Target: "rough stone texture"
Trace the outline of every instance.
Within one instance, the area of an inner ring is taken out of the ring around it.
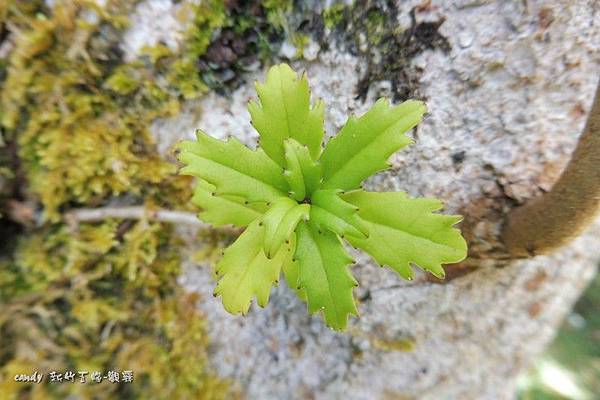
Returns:
[[[571,244],[552,255],[524,261],[495,261],[497,235],[504,211],[550,187],[569,158],[582,129],[600,69],[600,4],[596,1],[433,1],[416,18],[427,19],[447,18],[441,29],[453,47],[449,54],[428,51],[412,61],[423,68],[422,91],[426,95],[430,113],[414,134],[417,144],[394,155],[393,169],[370,180],[367,186],[381,190],[404,190],[414,196],[434,196],[444,200],[448,212],[466,214],[465,226],[471,245],[471,266],[479,267],[476,271],[443,284],[430,283],[423,274],[413,282],[404,282],[387,269],[380,269],[364,255],[357,255],[358,264],[353,270],[362,286],[354,292],[361,299],[360,318],[352,320],[347,333],[334,333],[325,327],[319,318],[306,315],[306,307],[283,284],[272,292],[270,304],[263,310],[254,306],[246,318],[228,315],[211,295],[214,284],[209,266],[188,264],[180,283],[204,296],[202,307],[208,316],[214,368],[220,373],[237,381],[250,399],[310,398],[333,399],[417,398],[422,399],[506,399],[514,397],[515,378],[551,339],[557,326],[594,273],[600,257],[600,222]],[[374,88],[364,104],[355,100],[355,89],[364,61],[334,50],[319,53],[314,62],[294,67],[307,70],[314,93],[327,102],[327,134],[335,134],[351,113],[363,113],[386,87]],[[196,127],[218,137],[235,136],[254,147],[257,136],[250,126],[245,104],[255,94],[251,83],[237,90],[231,99],[210,95],[197,105],[205,111],[198,116],[196,106],[176,120],[160,121],[154,127],[162,148],[184,137],[192,137]],[[408,11],[420,1],[399,1],[401,26],[409,26]]]
[[[154,46],[161,43],[173,50],[177,50],[184,36],[185,31],[190,20],[193,15],[189,6],[192,2],[183,2],[179,4],[174,3],[170,0],[147,0],[139,3],[130,17],[130,22],[133,27],[127,31],[123,39],[122,47],[127,61],[133,60],[141,51],[144,46]]]

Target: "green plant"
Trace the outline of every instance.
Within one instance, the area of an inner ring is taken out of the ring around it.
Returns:
[[[369,192],[361,189],[361,183],[371,175],[389,167],[387,159],[396,151],[412,142],[404,133],[418,124],[427,109],[422,102],[410,100],[394,107],[382,98],[361,118],[351,117],[336,137],[322,149],[324,130],[324,104],[319,100],[311,107],[308,83],[304,74],[300,79],[289,66],[283,64],[270,68],[265,83],[256,86],[260,102],[250,102],[249,107],[253,125],[260,135],[260,147],[252,151],[234,138],[224,142],[197,131],[197,140],[179,143],[179,159],[187,165],[180,172],[199,177],[192,202],[203,209],[198,217],[216,226],[228,224],[247,228],[225,252],[215,269],[219,280],[214,293],[221,296],[225,309],[232,313],[247,313],[254,295],[260,307],[267,304],[271,287],[283,272],[287,282],[308,304],[309,313],[322,310],[327,324],[337,330],[345,329],[348,314],[358,315],[351,289],[358,284],[347,268],[352,261],[340,239],[346,239],[350,244],[367,252],[381,265],[388,265],[406,279],[414,278],[410,263],[414,263],[439,278],[445,277],[441,264],[461,261],[466,256],[466,243],[454,225],[461,220],[461,216],[433,214],[443,206],[437,199],[411,199],[401,192]]]

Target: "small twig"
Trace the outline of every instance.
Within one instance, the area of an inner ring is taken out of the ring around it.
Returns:
[[[186,225],[200,229],[209,230],[213,229],[226,232],[233,234],[239,234],[240,230],[232,226],[216,227],[198,220],[196,214],[191,212],[175,211],[160,209],[149,209],[142,206],[129,206],[125,207],[82,208],[69,211],[63,215],[65,219],[70,225],[75,225],[80,222],[88,222],[101,221],[112,218],[119,219],[133,219],[137,220],[146,218],[147,219],[161,222]]]

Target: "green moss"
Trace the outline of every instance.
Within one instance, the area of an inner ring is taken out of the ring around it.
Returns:
[[[197,65],[198,59],[205,53],[213,38],[214,33],[224,25],[227,17],[224,2],[220,0],[210,0],[187,6],[191,9],[184,11],[192,13],[193,19],[186,36],[184,48],[179,56],[173,57],[165,46],[157,45],[154,50],[150,50],[152,60],[157,65],[158,58],[171,58],[171,62],[162,63],[164,74],[171,85],[179,91],[183,98],[187,100],[196,98],[208,91],[208,87],[201,78]]]
[[[204,319],[197,309],[197,297],[183,292],[175,283],[180,271],[180,241],[169,226],[145,221],[108,221],[71,227],[63,222],[63,213],[76,206],[97,207],[113,202],[186,210],[190,196],[190,178],[176,175],[177,166],[158,155],[149,127],[154,119],[178,113],[182,100],[199,96],[207,90],[194,67],[195,59],[174,54],[162,45],[146,50],[146,56],[132,63],[124,63],[118,49],[127,16],[136,2],[110,1],[102,8],[92,1],[60,1],[51,9],[42,1],[25,2],[14,0],[0,4],[0,26],[9,21],[14,46],[0,73],[0,122],[4,141],[13,145],[19,158],[17,163],[0,161],[0,171],[8,170],[6,176],[19,177],[20,196],[46,217],[40,227],[22,227],[14,253],[0,255],[0,393],[7,398],[65,398],[70,395],[88,399],[131,398],[163,399],[168,398],[218,399],[233,395],[226,384],[207,369],[207,338]],[[28,386],[7,378],[36,369],[42,372],[134,370],[135,384],[101,385],[64,385],[48,384]],[[214,1],[215,8],[197,8],[194,42],[185,50],[195,56],[206,49],[214,30],[222,21],[218,11],[220,2]],[[1,227],[11,223],[1,218]]]
[[[170,70],[167,75],[167,78],[173,85],[177,87],[185,99],[193,99],[208,91],[208,87],[200,78],[195,62],[190,58],[183,58],[172,63]]]
[[[292,43],[296,48],[296,58],[302,58],[304,53],[304,49],[306,45],[310,43],[311,38],[307,35],[299,33],[294,33],[291,38]]]
[[[446,38],[439,33],[438,29],[443,22],[443,17],[439,21],[417,22],[416,9],[410,10],[411,26],[407,29],[398,28],[398,19],[400,10],[395,3],[383,0],[355,0],[350,4],[336,3],[323,12],[323,25],[329,28],[330,35],[324,35],[316,37],[322,47],[333,41],[345,50],[356,54],[367,61],[367,69],[359,81],[357,89],[358,98],[365,99],[372,84],[382,81],[391,81],[391,95],[394,101],[401,101],[411,98],[422,98],[419,89],[420,71],[412,65],[412,58],[426,50],[441,50],[445,52],[450,51],[450,45]]]
[[[389,33],[389,29],[385,25],[390,23],[386,19],[385,10],[374,8],[369,10],[365,13],[363,22],[364,22],[365,33],[369,40],[370,44],[375,46],[380,45],[386,34]]]
[[[138,88],[140,77],[135,75],[136,70],[126,65],[124,66],[120,66],[116,68],[104,83],[104,87],[112,91],[121,96],[125,96],[132,93]]]
[[[267,15],[267,19],[271,26],[278,28],[287,28],[287,21],[286,14],[292,11],[293,5],[293,0],[264,0],[261,4],[265,10]]]
[[[210,88],[221,93],[226,93],[240,85],[244,80],[243,76],[244,72],[258,68],[260,64],[271,63],[275,61],[281,44],[285,39],[294,37],[294,31],[289,27],[288,18],[293,5],[292,0],[271,0],[267,1],[251,0],[247,1],[237,0],[225,2],[224,9],[219,8],[219,13],[224,12],[224,19],[218,18],[219,29],[215,30],[208,45],[205,40],[194,39],[207,37],[197,33],[203,29],[191,28],[191,45],[185,53],[186,69],[188,64],[198,69],[199,75],[204,83]]]
[[[126,192],[139,193],[142,187],[156,184],[175,172],[175,167],[156,155],[152,138],[148,129],[152,120],[157,117],[171,115],[177,111],[177,102],[169,102],[169,87],[159,87],[152,78],[152,71],[142,65],[106,65],[107,54],[93,51],[91,38],[104,39],[95,35],[112,21],[101,16],[95,24],[78,20],[83,10],[76,2],[59,2],[53,10],[39,10],[29,23],[30,30],[23,30],[15,39],[15,48],[10,58],[7,76],[3,84],[2,105],[3,111],[2,125],[18,142],[20,155],[32,192],[39,197],[47,217],[53,221],[58,221],[60,208],[65,204],[82,203],[98,204],[105,197]],[[104,47],[114,47],[116,43],[107,43]],[[82,37],[88,39],[80,44]]]
[[[392,340],[382,340],[377,338],[372,341],[373,347],[379,350],[386,351],[393,351],[410,352],[414,351],[415,346],[416,342],[413,338],[403,338]]]
[[[215,30],[223,26],[227,17],[225,7],[225,3],[221,0],[209,0],[201,2],[194,7],[194,19],[188,37],[188,51],[190,58],[197,58],[203,55],[211,42],[212,36]]]
[[[343,21],[345,12],[348,8],[347,4],[341,3],[335,3],[323,11],[323,17],[324,23],[327,28],[332,28],[338,25]]]
[[[146,398],[150,399],[183,398],[216,399],[223,398],[228,394],[227,384],[207,371],[206,337],[203,319],[196,306],[197,296],[183,293],[174,280],[179,272],[178,240],[165,226],[141,221],[133,224],[109,221],[96,225],[82,225],[75,232],[61,226],[44,228],[21,240],[13,261],[3,266],[0,287],[4,302],[0,325],[0,347],[1,373],[5,378],[34,369],[46,374],[52,371],[85,371],[134,370],[135,384],[87,385],[58,385],[49,383],[39,386],[18,385],[11,379],[1,379],[0,392],[8,398],[34,392],[40,398],[61,398],[77,393],[85,398],[105,399],[116,398]]]

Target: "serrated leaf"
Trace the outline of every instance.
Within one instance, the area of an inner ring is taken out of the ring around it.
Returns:
[[[284,176],[289,185],[291,193],[289,194],[296,200],[301,201],[306,197],[313,193],[319,186],[321,176],[320,165],[314,161],[309,153],[308,147],[302,145],[294,139],[286,139],[284,142],[286,165]]]
[[[241,313],[246,314],[250,306],[252,298],[256,296],[258,305],[264,307],[268,302],[271,287],[278,279],[282,267],[292,253],[289,247],[282,246],[272,259],[267,259],[263,251],[264,228],[257,220],[251,223],[248,227],[232,245],[227,248],[221,261],[217,264],[216,273],[220,278],[213,294],[221,296],[224,308],[229,312],[233,314]]]
[[[261,201],[269,202],[279,197],[287,196],[288,186],[282,175],[282,169],[274,162],[260,149],[253,151],[234,138],[224,141],[217,140],[197,130],[197,141],[183,141],[178,146],[180,152],[177,159],[188,165],[181,169],[180,173],[196,176],[215,186],[218,195],[230,195],[242,197],[250,202]]]
[[[358,188],[363,181],[370,176],[389,167],[387,159],[395,152],[413,141],[403,134],[415,126],[421,121],[426,109],[424,102],[410,100],[396,106],[390,106],[387,99],[379,99],[369,111],[359,118],[351,117],[335,138],[331,139],[327,144],[321,157],[322,170],[324,181],[321,187],[328,189],[338,189],[349,190]]]
[[[260,102],[251,101],[248,107],[254,125],[260,136],[260,147],[254,152],[234,139],[224,143],[198,132],[198,141],[181,143],[179,159],[188,165],[181,171],[200,178],[192,201],[203,209],[199,218],[216,225],[231,224],[249,227],[227,250],[216,268],[220,278],[214,293],[222,296],[224,307],[232,313],[247,312],[254,296],[262,307],[267,303],[271,286],[282,272],[291,288],[307,303],[309,312],[322,311],[326,323],[335,329],[345,329],[349,314],[358,315],[351,289],[357,284],[347,267],[351,260],[341,242],[342,237],[370,254],[378,263],[390,266],[407,280],[413,277],[412,262],[440,278],[445,274],[441,264],[461,261],[466,256],[466,243],[454,226],[462,217],[435,214],[442,204],[434,199],[409,199],[404,193],[368,193],[357,189],[370,175],[387,168],[390,155],[412,141],[404,133],[419,123],[427,109],[421,101],[409,101],[393,107],[385,100],[379,100],[364,116],[350,118],[337,136],[328,142],[321,155],[324,108],[320,101],[311,108],[308,84],[305,76],[298,77],[286,64],[270,68],[265,84],[256,84]]]
[[[251,101],[248,106],[253,125],[260,135],[260,145],[269,156],[281,166],[285,166],[284,142],[285,138],[292,138],[307,146],[313,159],[317,159],[320,153],[324,130],[323,126],[324,118],[324,104],[318,100],[311,109],[310,104],[310,92],[307,80],[304,74],[299,78],[293,70],[286,64],[281,64],[270,68],[264,84],[257,83],[256,88],[260,102]]]
[[[265,233],[263,247],[264,252],[269,259],[271,255],[276,253],[286,240],[289,240],[300,220],[307,220],[309,215],[310,207],[308,204],[299,204],[288,198],[283,197],[276,200],[264,216],[261,223],[265,225]]]
[[[353,261],[346,252],[338,237],[330,232],[318,233],[317,229],[313,227],[309,223],[301,222],[297,228],[295,257],[299,264],[299,274],[298,278],[299,286],[305,290],[309,312],[313,313],[322,309],[326,324],[334,329],[341,330],[346,327],[348,314],[358,315],[352,292],[357,283],[346,266]]]
[[[369,237],[365,239],[346,237],[353,246],[360,248],[368,253],[381,265],[388,265],[406,279],[412,279],[413,272],[409,264],[414,263],[439,278],[443,278],[445,274],[441,264],[459,262],[466,257],[467,246],[458,229],[452,226],[463,218],[455,215],[433,214],[442,208],[442,203],[436,199],[411,199],[401,192],[367,192],[359,190],[343,194],[344,199],[359,208],[358,214],[368,228]]]
[[[193,204],[203,209],[198,215],[200,219],[215,226],[221,226],[231,224],[238,227],[244,227],[263,215],[267,208],[265,203],[249,203],[242,198],[237,198],[225,195],[217,196],[215,192],[217,187],[199,179],[194,190],[193,196],[191,200]]]
[[[362,238],[366,237],[368,232],[357,213],[358,208],[342,199],[338,194],[340,190],[322,189],[314,192],[311,198],[311,222],[319,229],[327,229],[343,237],[349,235]]]

